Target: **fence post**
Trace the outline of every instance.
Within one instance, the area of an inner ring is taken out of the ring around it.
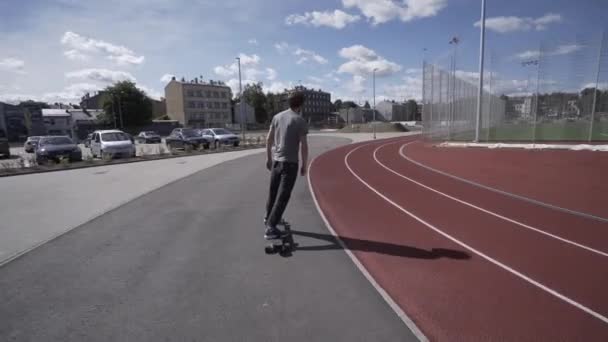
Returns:
[[[539,46],[539,50],[537,68],[536,92],[536,97],[533,121],[533,144],[537,143],[536,142],[537,128],[537,121],[539,105],[540,77],[540,71],[542,60],[542,51],[543,49],[542,42]]]
[[[601,61],[602,53],[605,37],[605,31],[603,31],[602,34],[598,52],[598,55],[596,71],[596,79],[593,99],[591,115],[589,132],[588,141],[591,143],[593,134],[594,120],[596,108],[597,96],[599,84],[599,80],[601,65]]]

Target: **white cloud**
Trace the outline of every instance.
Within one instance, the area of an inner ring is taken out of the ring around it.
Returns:
[[[422,73],[422,69],[420,68],[409,68],[405,70],[405,73],[408,74],[417,74]]]
[[[278,93],[282,93],[285,89],[289,89],[294,87],[292,82],[284,83],[286,82],[276,81],[272,83],[268,86],[264,86],[263,89],[266,92]]]
[[[356,22],[360,20],[360,16],[346,13],[340,10],[334,10],[333,12],[329,11],[321,12],[317,11],[307,12],[301,15],[299,14],[295,14],[289,15],[285,20],[285,24],[290,25],[302,24],[304,25],[317,27],[324,26],[330,27],[338,29],[342,29],[348,25],[348,24]]]
[[[176,75],[167,73],[160,77],[160,82],[165,83],[166,83],[170,82],[174,76]]]
[[[561,45],[557,47],[555,51],[553,51],[552,55],[564,55],[572,53],[578,51],[583,48],[583,46],[576,44],[569,44],[565,45]]]
[[[137,85],[137,87],[145,92],[147,96],[151,98],[156,100],[160,100],[164,95],[163,93],[153,88],[151,88],[141,85]]]
[[[384,88],[384,96],[389,99],[401,100],[408,99],[413,99],[417,101],[422,101],[422,77],[417,77],[407,76],[402,79],[403,83],[397,84],[389,85]]]
[[[36,100],[39,98],[38,97],[31,94],[6,93],[0,93],[0,102],[3,102],[15,105],[23,101],[32,100]]]
[[[121,71],[117,71],[105,69],[98,69],[93,68],[89,69],[84,69],[76,71],[68,72],[64,75],[69,79],[74,78],[100,82],[105,84],[109,84],[125,80],[135,82],[135,77],[127,72]]]
[[[89,58],[88,56],[79,51],[75,49],[71,49],[64,52],[65,57],[71,60],[84,61],[88,60]]]
[[[576,44],[565,44],[557,46],[554,50],[551,50],[543,53],[543,56],[553,56],[566,55],[580,50],[584,48],[584,46]],[[537,58],[541,55],[539,50],[529,50],[521,52],[515,55],[516,58],[523,59],[532,59]]]
[[[323,79],[318,77],[312,76],[310,76],[306,77],[311,81],[317,83],[323,83],[326,81]]]
[[[239,55],[242,70],[242,73],[250,76],[244,76],[253,78],[257,75],[262,72],[254,68],[260,63],[261,59],[258,55],[254,54],[252,55],[248,55],[241,53]],[[236,61],[232,63],[224,66],[217,66],[213,69],[216,74],[220,76],[227,77],[238,75],[238,62]]]
[[[339,53],[340,56],[349,60],[338,68],[338,73],[348,73],[361,76],[366,75],[371,75],[374,69],[376,69],[376,76],[385,76],[393,74],[401,70],[401,66],[380,56],[374,51],[362,45],[355,45],[350,47],[341,49]]]
[[[0,70],[5,70],[18,73],[24,73],[24,69],[25,63],[23,60],[18,59],[9,57],[9,58],[0,59]]]
[[[277,71],[272,68],[266,68],[266,78],[271,81],[275,80],[277,76]]]
[[[408,22],[420,18],[432,17],[438,14],[441,10],[447,6],[447,0],[404,0],[400,1],[388,0],[341,0],[345,8],[358,8],[366,18],[371,21],[373,25],[384,23],[395,19],[399,19],[404,22]]]
[[[351,81],[347,82],[346,87],[349,91],[355,94],[359,95],[363,94],[366,90],[366,88],[364,85],[365,80],[366,82],[366,78],[360,75],[353,75],[353,79]]]
[[[296,56],[300,57],[298,61],[295,63],[300,64],[301,64],[305,63],[309,61],[313,61],[319,64],[326,64],[329,62],[325,58],[319,55],[313,51],[299,48],[298,48],[292,53]]]
[[[282,54],[288,51],[290,47],[288,43],[284,42],[278,42],[280,43],[275,43],[274,46],[277,51]]]
[[[248,40],[248,44],[257,46],[258,45],[260,44],[258,43],[257,39],[253,38]]]
[[[517,54],[514,56],[520,59],[527,59],[538,58],[540,54],[538,50],[528,50]]]
[[[120,65],[136,64],[136,65],[144,63],[144,56],[138,56],[131,50],[126,47],[119,45],[115,45],[104,41],[86,37],[74,32],[66,31],[61,39],[61,43],[69,49],[66,53],[66,57],[75,56],[78,51],[82,57],[84,53],[104,54],[108,56],[106,57]]]
[[[547,25],[563,21],[561,15],[552,13],[547,14],[538,18],[508,16],[504,16],[489,18],[486,19],[486,28],[501,33],[505,33],[519,31],[527,31],[533,29],[538,31],[546,29]],[[482,22],[478,21],[473,25],[479,28]]]
[[[57,92],[50,92],[46,93],[41,96],[40,100],[51,103],[57,102],[68,103],[66,102],[78,103],[83,95],[86,93],[89,93],[100,90],[104,87],[96,84],[86,83],[77,83],[67,86],[63,91]]]

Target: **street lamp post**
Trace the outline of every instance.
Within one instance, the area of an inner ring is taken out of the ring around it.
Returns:
[[[481,13],[480,44],[479,67],[479,83],[478,87],[477,110],[476,117],[475,138],[475,142],[479,141],[481,118],[482,105],[483,85],[484,60],[485,38],[485,29],[486,7],[486,0],[482,0]]]
[[[241,72],[241,68],[240,57],[237,57],[239,74],[239,112],[241,124],[241,132],[243,143],[245,139],[245,123],[243,115],[243,100],[242,85]]]
[[[373,72],[373,119],[372,123],[373,131],[373,139],[376,139],[376,128],[375,124],[376,118],[376,108],[375,89],[375,74],[378,69],[374,67]]]

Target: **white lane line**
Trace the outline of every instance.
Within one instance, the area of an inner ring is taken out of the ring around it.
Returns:
[[[447,194],[421,183],[394,170],[382,163],[377,157],[377,152],[382,148],[395,143],[394,142],[379,146],[379,147],[374,150],[373,157],[377,164],[396,175],[423,188],[455,201],[488,214],[519,226],[558,240],[564,243],[572,245],[608,258],[608,253],[584,245],[564,238],[515,220],[483,208],[477,206],[473,204]],[[412,142],[404,145],[405,146]]]
[[[346,246],[340,238],[326,217],[317,200],[316,195],[313,189],[311,179],[311,172],[312,166],[318,157],[315,157],[309,165],[307,174],[309,189],[316,207],[327,228],[335,238],[351,260],[359,270],[396,314],[415,336],[420,342],[427,342],[428,338],[424,334],[416,325],[413,321],[399,306],[384,289],[381,285],[378,284],[365,267],[357,258]]]
[[[604,222],[608,222],[608,218],[602,217],[565,208],[543,202],[530,198],[524,196],[518,195],[487,186],[467,179],[462,178],[440,170],[431,167],[420,162],[414,160],[405,155],[404,150],[405,144],[398,150],[401,157],[417,165],[426,169],[440,174],[466,183],[475,186],[491,191],[507,196],[548,208],[591,219],[592,219]]]
[[[476,254],[495,265],[548,293],[565,302],[585,312],[607,324],[608,324],[608,318],[597,312],[556,291],[510,267],[472,247],[448,234],[407,210],[402,207],[384,195],[366,182],[357,174],[353,171],[348,162],[349,156],[357,150],[370,144],[359,146],[348,153],[344,158],[344,162],[347,168],[355,178],[380,197],[393,206],[439,234],[468,250]]]

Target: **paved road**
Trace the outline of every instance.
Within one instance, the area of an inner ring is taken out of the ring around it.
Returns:
[[[338,341],[401,341],[414,339],[411,334],[328,234],[312,202],[305,179],[299,178],[286,216],[291,221],[299,247],[290,258],[264,255],[261,218],[264,205],[268,175],[263,166],[263,157],[257,154],[226,162],[169,184],[95,219],[11,262],[0,268],[0,340],[33,341],[221,341],[306,341],[315,340]],[[315,154],[348,141],[316,136],[311,143]]]

